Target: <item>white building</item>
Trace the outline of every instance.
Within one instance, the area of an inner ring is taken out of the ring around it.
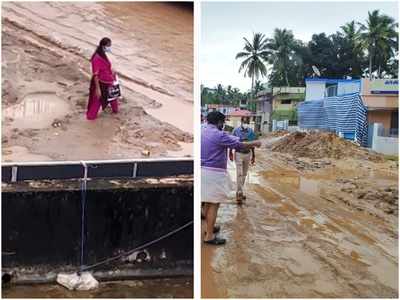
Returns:
[[[361,89],[361,79],[338,79],[316,78],[305,78],[306,90],[305,101],[320,100],[327,97],[336,96],[340,96],[348,94],[356,93],[360,93]]]

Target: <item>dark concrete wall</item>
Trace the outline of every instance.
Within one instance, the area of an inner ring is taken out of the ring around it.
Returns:
[[[121,251],[126,251],[161,236],[193,219],[193,185],[185,185],[181,187],[156,187],[137,189],[88,190],[86,201],[86,238],[84,264],[88,265],[117,254]],[[81,191],[27,191],[25,192],[2,192],[2,235],[3,267],[8,268],[28,266],[50,266],[55,269],[68,265],[80,266],[81,230]],[[193,261],[193,225],[157,244],[148,248],[152,261],[137,267],[144,268],[153,268],[161,264],[165,265],[166,260],[170,265],[180,261]],[[158,258],[163,248],[168,258],[162,261]],[[111,266],[102,266],[103,269]]]

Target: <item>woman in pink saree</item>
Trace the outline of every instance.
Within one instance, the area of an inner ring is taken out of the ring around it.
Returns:
[[[111,51],[111,40],[108,38],[103,38],[100,42],[95,52],[91,57],[92,77],[90,85],[89,98],[86,115],[88,120],[95,120],[101,106],[104,111],[110,103],[113,113],[118,113],[118,98],[110,98],[108,91],[109,87],[111,87],[116,79],[116,76],[111,67],[111,63],[105,53]]]

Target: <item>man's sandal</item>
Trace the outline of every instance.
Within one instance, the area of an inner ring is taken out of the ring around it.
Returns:
[[[224,245],[226,243],[226,239],[215,237],[214,238],[214,239],[206,241],[207,240],[202,241],[206,244],[215,245]]]

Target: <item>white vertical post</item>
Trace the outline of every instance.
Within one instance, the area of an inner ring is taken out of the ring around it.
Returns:
[[[372,142],[371,146],[372,150],[376,150],[377,146],[376,144],[379,131],[379,128],[383,127],[383,124],[379,123],[373,123],[373,128],[372,133],[373,131],[372,138]]]

